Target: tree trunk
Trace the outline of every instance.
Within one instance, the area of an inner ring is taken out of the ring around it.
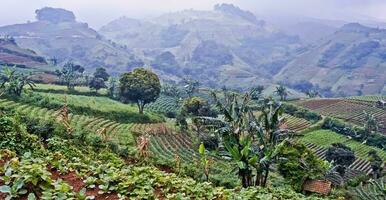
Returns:
[[[137,104],[139,111],[140,114],[143,114],[143,112],[145,104],[143,101],[139,100],[138,99]]]
[[[266,171],[262,185],[262,187],[266,187],[267,180],[268,178],[269,170],[269,166],[268,164]]]

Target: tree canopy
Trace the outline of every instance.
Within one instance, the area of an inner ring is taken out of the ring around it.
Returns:
[[[106,81],[108,80],[110,76],[107,72],[105,68],[101,67],[97,68],[96,69],[96,70],[93,75],[94,75],[95,78],[100,78],[104,80],[102,81]]]
[[[59,77],[61,82],[66,85],[69,90],[73,90],[76,84],[76,81],[83,75],[84,69],[82,66],[75,64],[72,62],[67,62],[63,67],[61,70],[57,70],[56,72]]]
[[[139,110],[139,113],[143,113],[144,106],[149,103],[155,101],[159,96],[161,88],[160,81],[157,75],[149,70],[142,68],[137,68],[130,72],[124,74],[120,77],[120,81],[119,85],[120,89],[120,99],[125,103],[130,102],[136,102]]]
[[[341,143],[335,143],[327,150],[326,155],[326,159],[331,162],[332,162],[335,167],[336,171],[342,176],[345,174],[346,168],[350,165],[355,161],[355,157],[354,153],[351,148]]]

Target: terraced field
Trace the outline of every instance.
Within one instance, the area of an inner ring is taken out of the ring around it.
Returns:
[[[359,100],[366,101],[375,102],[379,100],[386,100],[386,95],[371,95],[367,96],[358,96],[348,97],[347,99]]]
[[[76,115],[70,114],[71,126],[77,130],[86,130],[97,135],[103,132],[107,133],[108,139],[116,142],[120,145],[130,146],[134,146],[135,142],[135,139],[132,133],[139,134],[151,134],[151,151],[157,156],[164,159],[171,160],[174,158],[177,153],[181,159],[186,162],[191,162],[196,158],[198,158],[197,150],[193,146],[192,138],[190,136],[176,133],[164,123],[144,124],[134,123],[136,124],[125,124],[99,117],[94,117],[83,115]],[[32,117],[48,120],[56,120],[59,114],[58,111],[20,103],[4,99],[0,99],[0,106]]]
[[[374,102],[362,100],[354,99],[323,99],[317,100],[300,101],[296,104],[312,110],[322,115],[336,117],[334,118],[339,118],[357,125],[361,126],[365,123],[365,119],[364,111],[374,114],[380,125],[379,131],[386,134],[386,110],[376,107]]]
[[[181,133],[179,134],[168,133],[166,134],[151,135],[151,151],[158,156],[164,159],[169,160],[173,160],[177,154],[184,162],[190,162],[194,160],[194,159],[198,159],[199,156],[193,145],[192,138],[189,136]]]
[[[337,143],[342,143],[348,146],[352,149],[354,150],[356,156],[363,159],[367,159],[368,155],[367,155],[370,150],[374,150],[377,151],[378,155],[382,157],[385,161],[386,157],[386,153],[385,151],[378,148],[369,146],[353,140],[342,135],[336,133],[329,130],[319,130],[308,133],[299,139],[301,141],[310,144],[314,144],[322,148],[326,149],[332,145],[330,144]]]
[[[165,114],[172,113],[177,113],[179,109],[179,105],[177,103],[175,98],[167,96],[161,95],[156,101],[145,106],[145,110],[147,110],[153,112]]]
[[[284,116],[286,121],[285,123],[288,129],[295,132],[298,132],[308,128],[312,125],[310,122],[302,118],[298,118],[291,115],[286,114],[282,115]]]
[[[70,119],[72,127],[78,130],[86,130],[92,133],[96,134],[100,134],[102,131],[106,133],[107,137],[121,145],[134,145],[134,138],[130,131],[133,124],[125,124],[119,123],[106,119],[102,118],[98,118],[84,115],[74,115],[70,114]],[[4,99],[0,99],[0,107],[13,110],[25,115],[35,118],[38,118],[48,120],[56,120],[58,116],[58,111],[20,103],[9,100]]]

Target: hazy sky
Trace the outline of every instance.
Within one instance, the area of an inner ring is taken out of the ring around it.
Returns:
[[[110,21],[121,16],[125,16],[137,18],[149,17],[168,12],[191,8],[208,10],[218,3],[232,3],[244,9],[250,10],[261,16],[266,15],[291,15],[293,14],[317,18],[346,20],[347,21],[353,21],[363,19],[371,19],[386,22],[386,0],[1,0],[0,15],[0,25],[4,25],[18,23],[23,23],[29,20],[34,21],[34,11],[39,8],[46,6],[65,8],[74,12],[78,20],[84,22],[88,22],[92,27],[97,28]]]

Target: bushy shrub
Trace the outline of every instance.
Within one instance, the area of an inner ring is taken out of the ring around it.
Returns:
[[[107,146],[104,144],[102,139],[100,138],[102,137],[96,136],[91,136],[90,139],[90,143],[93,148],[97,150],[99,150]]]
[[[36,119],[29,118],[25,118],[25,120],[27,132],[32,134],[36,135],[43,140],[46,140],[52,137],[55,132],[55,126],[53,122],[47,121],[43,121]]]
[[[17,152],[18,154],[22,154],[28,152],[40,153],[41,146],[38,141],[40,141],[38,137],[34,135],[28,134],[25,129],[14,116],[9,116],[3,115],[5,116],[0,117],[0,149],[8,149]]]
[[[1,116],[0,119],[0,133],[5,133],[9,132],[13,129],[13,125],[12,118],[11,118],[7,116]]]
[[[116,142],[110,141],[109,141],[107,145],[108,145],[109,149],[114,153],[118,154],[119,152],[119,146]]]
[[[212,110],[207,101],[199,97],[192,97],[185,100],[182,107],[182,112],[195,116],[202,116],[217,117],[217,113],[213,110]]]
[[[290,182],[292,187],[297,191],[300,191],[302,188],[303,182],[309,179],[314,179],[319,178],[324,175],[327,169],[328,164],[321,160],[310,150],[303,144],[295,142],[286,141],[280,150],[279,155],[278,169],[280,174]]]
[[[283,108],[285,113],[292,115],[296,117],[305,119],[314,123],[322,119],[322,117],[318,114],[314,112],[312,112],[306,109],[297,107],[297,106],[290,104],[283,104]]]

